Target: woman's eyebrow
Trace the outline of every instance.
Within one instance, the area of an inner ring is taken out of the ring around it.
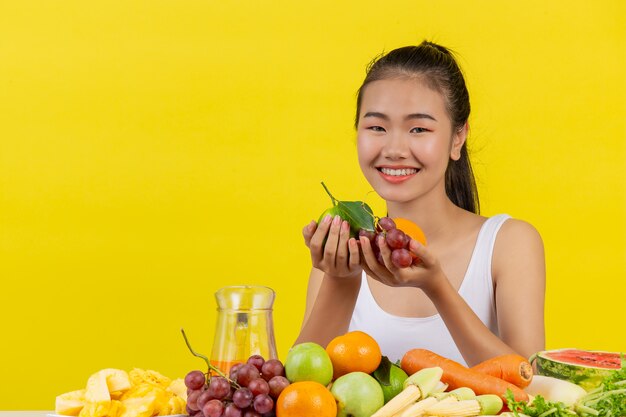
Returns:
[[[424,113],[414,113],[407,115],[405,118],[405,120],[416,119],[429,119],[435,121],[437,121],[434,117],[428,114]]]
[[[409,114],[403,119],[407,120],[416,119],[429,119],[435,121],[437,121],[434,117],[426,113],[411,113],[413,114]],[[389,116],[383,113],[377,112],[368,112],[364,114],[363,118],[373,117],[380,118],[384,120],[390,120]]]

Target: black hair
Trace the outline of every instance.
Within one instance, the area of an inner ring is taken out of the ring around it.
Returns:
[[[441,93],[445,99],[446,109],[451,119],[453,131],[462,129],[468,121],[470,110],[469,95],[462,72],[450,50],[444,47],[428,41],[423,41],[420,45],[403,47],[391,51],[373,60],[368,67],[365,79],[358,91],[357,100],[355,126],[358,126],[363,92],[365,87],[370,83],[378,80],[401,77],[414,77],[418,76],[431,88]],[[459,160],[450,159],[445,174],[445,186],[446,194],[454,204],[464,209],[478,214],[480,210],[479,199],[474,175],[465,142],[462,146]]]

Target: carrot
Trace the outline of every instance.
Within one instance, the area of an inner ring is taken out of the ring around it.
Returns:
[[[509,388],[513,392],[516,401],[528,401],[529,397],[524,391],[515,385],[496,377],[479,372],[466,367],[452,360],[425,349],[412,349],[405,354],[401,361],[401,368],[410,375],[422,369],[437,366],[443,368],[443,374],[441,381],[447,384],[450,390],[462,387],[470,387],[477,395],[486,394],[495,394],[501,397],[506,404],[505,394]]]
[[[523,389],[529,385],[533,376],[532,366],[527,359],[517,354],[506,354],[489,359],[471,368],[476,371],[480,372],[503,379]]]

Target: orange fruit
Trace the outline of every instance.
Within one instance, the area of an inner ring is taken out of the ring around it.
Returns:
[[[337,411],[337,406],[335,398],[332,394],[326,387],[319,383],[314,381],[303,381],[290,384],[282,391],[277,400],[276,407],[276,417],[301,417],[305,416],[328,417],[336,417]]]
[[[366,333],[359,331],[352,331],[335,338],[327,345],[326,350],[330,357],[333,367],[333,379],[336,379],[345,374],[359,371],[369,374],[376,370],[380,363],[382,357],[381,350],[376,340]]]
[[[416,224],[408,219],[402,218],[392,218],[396,225],[396,228],[400,230],[406,234],[413,239],[425,245],[426,245],[426,238],[424,233],[420,227]]]

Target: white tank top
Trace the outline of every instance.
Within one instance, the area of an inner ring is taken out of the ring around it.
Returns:
[[[427,349],[465,365],[467,365],[439,314],[421,318],[395,316],[384,311],[376,302],[370,290],[366,274],[363,272],[360,290],[349,326],[349,331],[360,330],[369,334],[378,342],[384,355],[394,362],[400,359],[409,350],[415,348]],[[503,214],[488,218],[481,226],[469,264],[459,290],[459,294],[490,331],[499,336],[494,297],[494,290],[491,272],[491,262],[496,236],[501,226],[510,216]]]

